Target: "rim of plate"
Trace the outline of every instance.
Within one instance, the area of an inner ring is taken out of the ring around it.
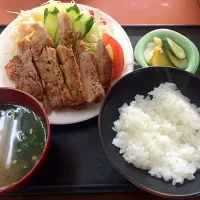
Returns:
[[[52,119],[50,118],[52,117],[48,116],[50,123],[50,124],[57,125],[62,125],[73,124],[85,121],[93,118],[99,115],[99,113],[102,102],[101,102],[97,109],[87,116],[84,116],[81,118],[76,119],[75,117],[70,120],[66,120],[62,119],[61,121],[59,120]],[[128,48],[127,52],[131,51],[130,52],[128,56],[130,60],[134,62],[133,49],[131,42],[128,36],[120,24],[114,19],[111,16],[100,10],[101,15],[110,21],[115,27],[118,30],[122,33],[124,38],[127,42],[127,44],[126,44]],[[4,29],[0,35],[0,37],[10,28],[15,25],[14,23],[16,22],[17,18],[16,18]],[[89,10],[92,9],[96,9],[96,8],[86,5],[77,3],[77,5],[81,8]],[[123,76],[133,71],[134,67],[134,63],[130,63],[126,65],[128,66],[133,65],[130,67],[132,67],[131,71],[126,73],[126,74],[123,74],[118,80],[122,78]],[[117,80],[115,81],[113,81],[112,85],[114,85]],[[73,4],[71,3],[66,3],[62,2],[65,4]],[[37,7],[33,7],[36,8],[38,8]],[[90,112],[89,109],[88,112]],[[80,113],[81,115],[81,110]],[[39,7],[41,6],[37,6]],[[124,53],[125,55],[125,52]]]

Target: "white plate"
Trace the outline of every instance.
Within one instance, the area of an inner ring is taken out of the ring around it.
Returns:
[[[49,115],[49,120],[51,124],[69,124],[81,122],[89,119],[94,117],[98,115],[101,103],[93,105],[92,104],[88,104],[87,108],[84,109],[80,111],[71,109],[69,108],[63,109],[60,111],[53,111],[51,115]],[[13,33],[16,20],[15,20],[7,26],[0,36],[0,87],[14,87],[14,84],[8,79],[4,69],[4,67],[9,61],[12,57],[10,54],[13,48],[13,45],[11,41],[11,36]],[[131,43],[127,35],[120,25],[112,18],[108,15],[103,12],[101,12],[101,17],[107,21],[108,25],[112,26],[114,30],[113,35],[113,36],[122,46],[124,53],[125,57],[125,61],[128,62],[125,67],[121,77],[130,72],[133,71],[133,51]],[[87,6],[79,4],[78,4],[81,9],[94,9],[94,8]]]

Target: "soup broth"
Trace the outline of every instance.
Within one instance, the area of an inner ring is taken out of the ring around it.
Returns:
[[[0,105],[0,188],[2,188],[12,184],[19,180],[29,172],[41,156],[45,144],[46,138],[46,129],[45,125],[39,116],[29,109],[25,107],[17,105],[12,105],[8,104],[6,105]]]

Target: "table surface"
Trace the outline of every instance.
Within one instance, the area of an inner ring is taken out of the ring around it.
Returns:
[[[8,196],[2,196],[0,199],[3,200],[35,200],[37,197],[37,200],[78,200],[148,200],[163,200],[163,198],[151,195],[146,193],[140,194],[126,194],[120,193],[122,194],[80,194],[62,195],[45,195],[35,196],[37,195],[31,196]],[[199,197],[195,197],[197,198],[186,198],[183,200],[199,200]]]
[[[122,24],[200,24],[200,7],[199,0],[77,0],[76,3],[86,4],[91,6],[96,7],[107,13],[115,19]],[[47,1],[45,0],[0,0],[0,24],[6,24],[12,21],[16,16],[15,14],[10,14],[5,11],[13,11],[18,12],[21,10],[25,10],[30,9],[39,5]]]
[[[115,19],[121,24],[195,24],[200,25],[200,5],[199,0],[122,0],[102,0],[104,1],[96,0],[77,0],[76,3],[86,4],[95,7],[97,7],[101,10],[107,13]],[[93,199],[97,200],[101,199],[108,200],[118,200],[127,199],[125,200],[148,199],[153,200],[161,199],[160,197],[156,197],[146,193],[140,194],[77,194],[67,195],[41,196],[37,196],[37,200],[44,199],[52,200],[63,199],[67,199],[75,200],[82,199],[93,200]],[[6,11],[13,11],[18,12],[21,10],[25,10],[30,9],[39,5],[45,2],[45,0],[0,0],[0,24],[7,24],[11,22],[16,16],[15,14],[11,14]],[[31,200],[35,199],[35,196],[19,196],[15,197],[11,196],[3,196],[0,200],[10,200],[14,198],[16,200]],[[199,199],[198,197],[193,199]]]

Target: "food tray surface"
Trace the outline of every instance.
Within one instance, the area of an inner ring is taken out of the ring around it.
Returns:
[[[79,193],[95,193],[118,192],[130,192],[134,193],[142,191],[131,184],[114,168],[104,152],[100,139],[98,131],[98,119],[96,118],[80,123],[72,125],[58,126],[51,126],[52,136],[52,143],[49,155],[43,167],[29,183],[23,187],[11,193],[13,195],[36,194],[56,194]],[[184,35],[194,42],[200,52],[200,26],[158,25],[153,26],[143,25],[122,25],[129,37],[134,48],[138,40],[144,35],[150,31],[159,28],[167,28],[178,32]],[[6,26],[1,24],[0,29],[1,33]],[[200,76],[200,68],[196,73]],[[135,69],[137,69],[136,65]]]

